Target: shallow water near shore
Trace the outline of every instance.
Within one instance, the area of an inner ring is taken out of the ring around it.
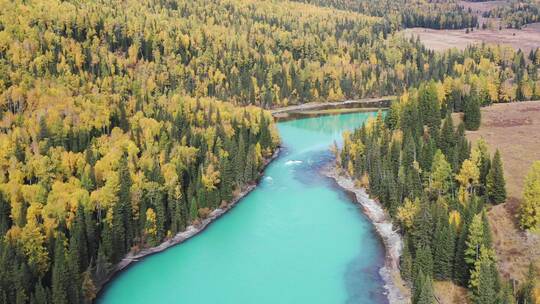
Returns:
[[[353,113],[304,119],[278,123],[284,148],[279,157],[268,166],[259,186],[228,213],[212,224],[202,233],[180,245],[144,259],[118,275],[104,290],[97,303],[346,303],[387,303],[379,270],[384,262],[384,249],[371,224],[348,194],[336,186],[334,181],[322,175],[319,170],[334,160],[328,147],[335,141],[340,142],[342,131],[360,126],[372,113]]]

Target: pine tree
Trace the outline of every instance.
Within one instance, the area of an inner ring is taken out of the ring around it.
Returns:
[[[468,224],[465,218],[460,230],[459,235],[456,242],[456,246],[454,262],[453,273],[453,278],[459,282],[463,286],[465,286],[469,278],[469,268],[468,264],[465,259],[465,250],[467,246],[466,242],[468,233]]]
[[[434,299],[433,290],[432,280],[429,276],[425,276],[423,280],[423,284],[422,284],[418,298],[418,300],[413,303],[418,304],[430,304],[434,303]]]
[[[477,95],[473,95],[468,101],[465,106],[464,113],[464,122],[466,130],[477,130],[480,126],[481,118],[480,105]]]
[[[522,229],[540,230],[540,161],[535,161],[526,178],[523,193],[523,200],[520,207],[520,225]]]
[[[414,272],[416,276],[421,272],[425,274],[426,276],[431,277],[433,274],[433,259],[431,249],[428,245],[424,245],[419,248],[416,252],[414,263]]]
[[[95,272],[94,271],[94,276],[98,282],[101,282],[106,279],[111,267],[111,265],[103,247],[105,246],[99,246],[96,263]]]
[[[479,258],[481,245],[483,245],[484,241],[484,230],[482,218],[481,214],[476,214],[473,218],[471,225],[469,226],[465,252],[465,260],[470,267],[472,267],[477,259]]]
[[[82,204],[79,204],[77,211],[75,220],[72,227],[70,242],[70,248],[73,248],[73,253],[77,260],[77,273],[79,273],[86,269],[89,263],[88,251],[85,222],[85,213]]]
[[[429,84],[421,88],[419,92],[419,105],[420,111],[422,118],[423,123],[427,125],[429,129],[431,137],[437,140],[438,136],[438,132],[441,124],[440,109],[440,105],[437,96],[437,90],[435,82],[431,81]]]
[[[190,206],[190,221],[192,222],[198,219],[198,208],[197,203],[195,199],[196,198],[192,198]]]
[[[506,195],[505,180],[504,178],[502,162],[499,150],[497,149],[494,156],[489,173],[487,177],[487,192],[490,203],[497,204],[504,203],[506,200]]]
[[[498,292],[497,287],[497,278],[498,274],[494,262],[494,253],[489,249],[482,245],[480,251],[480,255],[475,263],[474,268],[471,274],[471,279],[470,286],[473,292],[473,303],[478,304],[491,304],[496,300]]]
[[[455,248],[455,237],[454,228],[449,223],[447,218],[443,216],[440,218],[436,228],[433,242],[434,250],[433,248],[434,274],[435,278],[441,280],[446,280],[451,278],[452,274],[453,257]]]
[[[50,302],[50,299],[49,301],[50,296],[46,288],[42,286],[41,280],[36,283],[32,297],[30,302],[33,304],[46,304]]]
[[[56,304],[68,304],[69,299],[68,295],[69,285],[69,271],[66,264],[66,261],[64,245],[64,239],[63,235],[59,235],[56,240],[55,251],[55,256],[52,274],[52,302]]]
[[[440,149],[447,158],[447,159],[451,160],[451,156],[453,149],[457,142],[452,119],[449,112],[444,121],[441,131],[439,146]]]
[[[265,116],[263,111],[261,109],[260,116],[260,121],[261,125],[260,132],[260,137],[259,142],[260,140],[261,147],[263,150],[271,147],[272,143],[271,135],[270,132],[269,128],[269,124]]]
[[[404,240],[403,247],[403,252],[401,257],[400,270],[402,276],[405,281],[412,282],[413,276],[413,260],[410,248],[410,245],[408,239],[410,239],[406,236]]]
[[[233,174],[234,174],[233,170],[230,164],[229,158],[223,155],[220,159],[220,166],[221,180],[220,184],[221,198],[227,202],[231,200],[232,198],[233,182],[234,178]]]
[[[236,175],[235,181],[237,182],[237,186],[240,187],[244,185],[245,184],[244,175],[244,169],[246,165],[246,147],[245,140],[243,134],[244,133],[241,133],[239,138],[237,152],[235,156],[234,166],[235,172],[235,177]]]

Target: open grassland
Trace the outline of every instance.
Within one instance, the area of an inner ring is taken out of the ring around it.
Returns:
[[[530,24],[520,30],[514,29],[493,29],[479,30],[475,29],[467,34],[466,30],[439,30],[420,28],[410,28],[401,32],[407,37],[418,36],[423,43],[430,49],[437,51],[443,51],[450,48],[465,49],[468,45],[484,43],[503,45],[508,45],[516,49],[521,49],[527,53],[532,49],[540,48],[540,22],[534,24]]]
[[[517,213],[522,192],[525,176],[534,160],[540,160],[540,100],[531,102],[525,102],[493,105],[482,109],[482,125],[478,131],[467,132],[467,137],[473,142],[484,137],[492,153],[496,149],[500,150],[503,161],[508,194],[508,199],[506,203],[492,207],[488,213],[492,231],[494,243],[498,258],[500,271],[506,278],[522,279],[531,260],[540,268],[540,236],[522,232],[517,225]]]

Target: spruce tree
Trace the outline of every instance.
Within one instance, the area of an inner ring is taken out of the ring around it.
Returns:
[[[434,273],[435,278],[441,280],[447,280],[451,278],[452,274],[452,266],[455,247],[455,239],[454,228],[449,223],[447,218],[444,216],[440,218],[436,228],[433,243],[434,248],[433,251]]]
[[[198,219],[198,208],[197,203],[195,198],[193,197],[191,201],[190,208],[190,221],[192,222]]]
[[[507,195],[505,185],[502,162],[499,150],[497,149],[493,158],[490,170],[487,177],[487,192],[490,203],[496,204],[505,203]]]
[[[99,282],[101,282],[106,279],[111,267],[111,265],[103,247],[105,246],[99,246],[94,274],[95,279]]]
[[[85,213],[82,204],[79,204],[74,222],[71,231],[70,246],[70,250],[74,250],[72,252],[77,259],[76,261],[78,266],[77,273],[79,273],[86,269],[89,263],[88,250],[86,233],[85,224]]]
[[[50,303],[50,299],[49,301],[50,296],[48,291],[42,284],[40,279],[36,284],[34,290],[34,292],[31,298],[31,303],[34,304],[45,304]]]
[[[55,252],[55,256],[53,268],[52,273],[52,302],[56,304],[68,304],[69,302],[68,292],[70,283],[69,280],[69,271],[66,264],[66,260],[64,244],[64,238],[61,234],[56,238]]]
[[[481,119],[480,104],[477,96],[474,95],[466,102],[464,112],[464,122],[466,130],[477,130],[480,126]]]
[[[413,260],[410,247],[409,240],[408,236],[405,236],[403,246],[403,252],[401,257],[400,270],[402,276],[405,281],[412,282],[413,276]]]
[[[439,143],[439,148],[447,158],[450,162],[449,156],[453,153],[453,149],[457,142],[454,128],[452,119],[450,113],[447,113],[446,117],[443,124],[441,131]]]
[[[475,268],[471,277],[471,286],[473,293],[473,303],[478,304],[489,304],[494,303],[497,298],[498,291],[497,290],[497,272],[491,257],[487,256],[483,251],[482,256],[475,264]],[[484,246],[481,250],[487,250]]]
[[[416,252],[414,263],[414,272],[416,276],[421,272],[425,274],[426,276],[431,277],[433,274],[433,259],[431,249],[429,245],[422,245]]]
[[[437,90],[435,82],[431,81],[429,84],[421,88],[419,92],[419,104],[420,112],[422,116],[422,120],[424,124],[428,126],[431,137],[437,141],[438,136],[438,132],[441,124],[440,109],[440,105],[437,96]]]
[[[474,216],[471,224],[468,229],[468,234],[466,243],[465,256],[465,260],[471,268],[479,257],[480,253],[480,249],[484,242],[484,230],[482,218],[481,213]]]
[[[420,290],[417,301],[413,303],[418,304],[430,304],[434,303],[433,287],[432,278],[426,275],[422,281],[422,286],[421,284]]]

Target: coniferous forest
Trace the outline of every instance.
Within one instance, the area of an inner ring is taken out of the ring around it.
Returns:
[[[339,163],[353,176],[363,180],[401,226],[406,242],[402,265],[403,276],[414,286],[413,303],[429,303],[431,279],[450,279],[472,289],[476,303],[487,303],[496,297],[504,304],[509,295],[506,283],[498,279],[483,206],[504,202],[505,196],[500,154],[489,155],[483,143],[471,148],[463,132],[480,128],[480,107],[494,103],[540,98],[540,50],[525,53],[504,47],[482,45],[437,53],[424,47],[418,39],[407,39],[397,33],[400,28],[415,26],[450,29],[476,27],[477,19],[454,1],[339,1],[201,0],[90,0],[0,0],[0,245],[0,303],[90,303],[112,269],[127,253],[154,246],[206,217],[213,210],[231,201],[246,185],[253,184],[280,142],[269,108],[316,101],[331,101],[392,95],[400,96],[388,113],[348,136]],[[464,124],[455,127],[449,116],[453,112],[464,112]]]

